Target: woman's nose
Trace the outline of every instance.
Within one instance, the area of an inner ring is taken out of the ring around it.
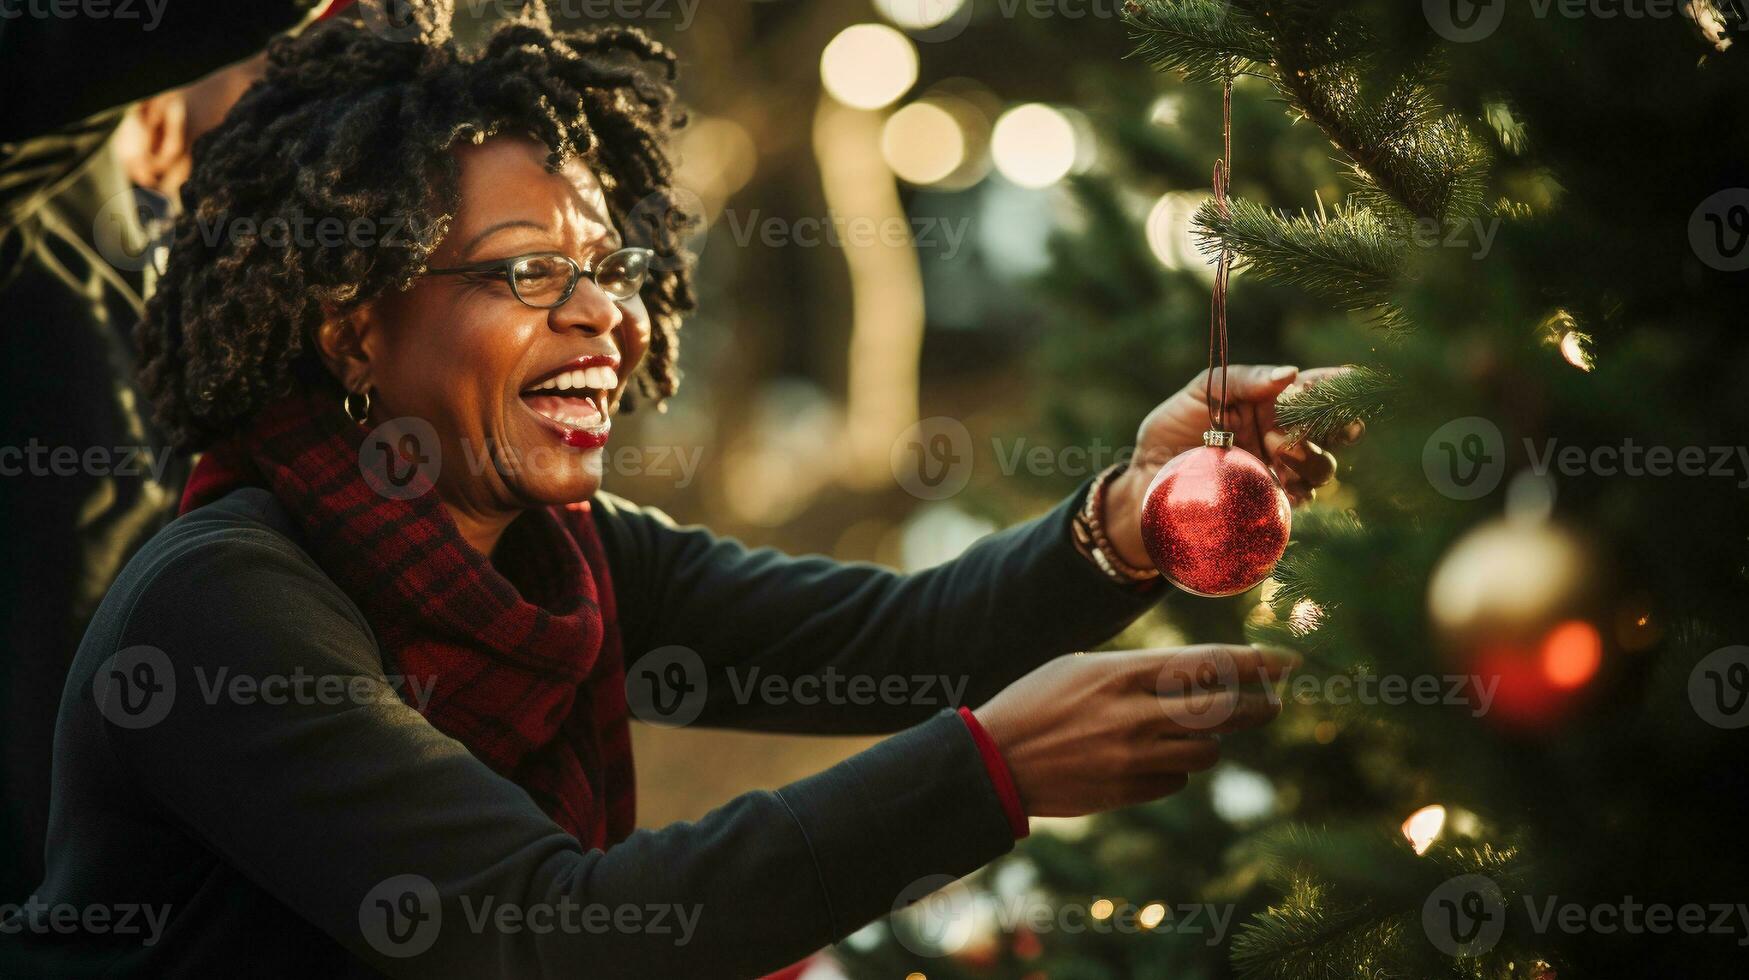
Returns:
[[[624,319],[625,313],[613,299],[587,276],[580,276],[568,300],[550,311],[549,321],[554,330],[580,329],[591,334],[601,334],[610,332],[617,328]]]

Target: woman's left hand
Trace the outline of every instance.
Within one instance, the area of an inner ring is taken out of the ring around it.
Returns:
[[[1251,452],[1271,468],[1294,505],[1312,499],[1317,489],[1335,477],[1336,459],[1324,448],[1308,440],[1293,441],[1276,422],[1275,399],[1291,386],[1311,386],[1346,369],[1337,367],[1300,370],[1292,366],[1230,365],[1227,370],[1227,403],[1224,427],[1235,434],[1235,445]],[[1136,451],[1125,471],[1109,484],[1105,501],[1104,526],[1114,548],[1127,563],[1144,568],[1152,566],[1141,537],[1140,512],[1147,489],[1160,468],[1178,454],[1203,445],[1202,434],[1211,427],[1205,394],[1206,370],[1154,409],[1142,422],[1137,433]],[[1354,443],[1365,430],[1358,422],[1327,442],[1339,446]],[[1217,372],[1214,381],[1218,397],[1221,380]]]

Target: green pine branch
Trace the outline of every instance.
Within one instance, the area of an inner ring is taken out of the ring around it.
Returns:
[[[1296,440],[1319,442],[1357,422],[1370,422],[1385,414],[1399,387],[1397,379],[1382,370],[1356,365],[1340,373],[1287,395],[1276,402],[1277,423]]]
[[[1307,878],[1296,876],[1282,902],[1269,908],[1244,925],[1234,939],[1229,956],[1242,980],[1386,980],[1394,975],[1374,968],[1380,951],[1398,942],[1404,925],[1395,916],[1383,915],[1371,902],[1344,903],[1331,894],[1332,890]]]
[[[1390,297],[1404,268],[1409,243],[1402,229],[1380,219],[1374,212],[1349,205],[1338,205],[1328,214],[1287,216],[1242,199],[1230,201],[1230,216],[1222,217],[1214,200],[1205,203],[1193,218],[1200,249],[1212,255],[1225,245],[1237,255],[1239,264],[1263,280],[1291,284],[1309,290],[1353,310],[1374,310],[1387,324],[1397,321]]]
[[[1350,162],[1351,172],[1362,188],[1394,202],[1412,217],[1443,222],[1471,214],[1481,199],[1489,163],[1487,152],[1455,115],[1446,113],[1434,93],[1439,75],[1437,64],[1426,60],[1386,84],[1374,78],[1377,61],[1372,38],[1350,18],[1303,11],[1301,2],[1279,2],[1272,18],[1273,80],[1292,107],[1320,128]],[[1357,52],[1350,58],[1332,59],[1332,50]]]
[[[1223,0],[1142,0],[1127,6],[1125,16],[1137,45],[1133,54],[1141,56],[1161,71],[1180,71],[1193,82],[1216,82],[1272,60],[1272,51],[1266,31],[1246,7]]]
[[[1132,0],[1125,9],[1137,52],[1161,70],[1182,71],[1193,82],[1214,82],[1243,72],[1268,77],[1293,109],[1319,127],[1346,158],[1359,189],[1404,210],[1411,218],[1443,222],[1471,215],[1482,199],[1490,161],[1485,148],[1437,99],[1438,65],[1426,59],[1388,82],[1379,83],[1377,41],[1354,17],[1344,15],[1339,5],[1298,0]]]

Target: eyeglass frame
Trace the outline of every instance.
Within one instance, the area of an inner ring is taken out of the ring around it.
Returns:
[[[595,286],[617,302],[625,302],[635,297],[637,293],[624,297],[619,297],[602,285],[596,277],[612,258],[625,252],[640,252],[645,254],[645,280],[648,275],[648,263],[656,254],[653,249],[637,246],[624,246],[609,253],[586,268],[568,255],[554,251],[540,251],[525,253],[500,259],[486,260],[461,266],[426,270],[422,275],[474,275],[497,272],[510,288],[512,293],[523,305],[536,309],[554,309],[564,305],[573,296],[577,284],[586,274]],[[535,257],[550,257],[560,259],[570,267],[572,273],[569,282],[555,302],[544,305],[533,303],[523,297],[514,270],[515,264]]]

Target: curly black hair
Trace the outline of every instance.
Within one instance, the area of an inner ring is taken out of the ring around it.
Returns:
[[[672,86],[677,62],[671,51],[633,27],[556,32],[538,8],[498,28],[476,54],[460,50],[448,30],[449,4],[423,2],[410,39],[361,19],[328,22],[269,46],[266,76],[249,89],[220,126],[197,142],[165,273],[134,335],[141,355],[140,383],[172,445],[193,452],[237,432],[268,402],[296,391],[338,385],[321,364],[313,338],[318,325],[393,289],[407,289],[422,272],[458,206],[458,166],[451,147],[506,132],[528,135],[546,146],[550,169],[577,158],[590,165],[603,185],[613,218],[628,242],[652,247],[659,256],[643,292],[652,328],[650,351],[625,402],[629,410],[638,392],[659,404],[677,388],[678,327],[692,306],[691,259],[680,242],[693,219],[674,192],[667,140],[685,122]],[[366,240],[318,233],[356,227],[396,231]]]

